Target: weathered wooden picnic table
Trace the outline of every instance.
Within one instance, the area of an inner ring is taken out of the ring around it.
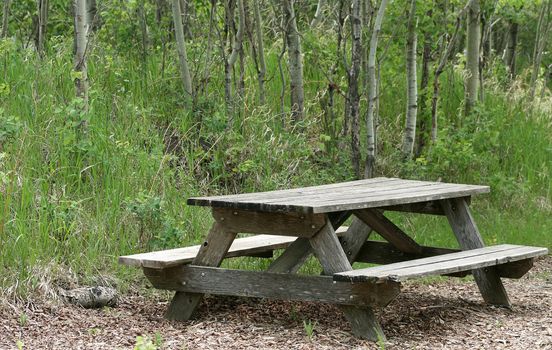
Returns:
[[[432,275],[464,276],[472,273],[484,300],[491,304],[511,306],[500,277],[521,278],[531,267],[535,257],[546,254],[548,249],[504,244],[486,248],[469,209],[471,195],[489,192],[489,187],[485,186],[418,181],[393,178],[374,178],[364,180],[277,191],[220,196],[189,198],[187,204],[211,207],[214,223],[204,242],[198,246],[119,257],[122,264],[140,266],[155,288],[177,291],[165,315],[169,319],[188,320],[204,294],[258,297],[291,300],[319,301],[338,304],[351,324],[353,333],[357,336],[374,340],[383,338],[383,333],[372,308],[385,306],[399,294],[401,282],[411,278]],[[462,250],[421,246],[383,214],[389,211],[394,211],[446,216]],[[224,258],[240,256],[271,257],[275,249],[285,249],[270,265],[267,271],[252,271],[218,268]],[[309,276],[296,273],[310,255],[314,254],[323,268],[323,275]],[[352,270],[352,262],[376,263],[381,266]],[[368,240],[373,230],[388,242]],[[252,233],[257,235],[236,239],[237,233]],[[350,216],[354,217],[349,227],[341,227]]]

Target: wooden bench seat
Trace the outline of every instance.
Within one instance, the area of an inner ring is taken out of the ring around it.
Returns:
[[[191,263],[199,251],[200,245],[186,247],[124,256],[119,256],[119,263],[124,265],[157,269],[161,269]],[[262,255],[264,253],[269,253],[277,249],[284,249],[298,237],[274,235],[255,235],[247,237],[235,239],[225,257],[228,258],[233,257]],[[343,226],[336,230],[337,235],[342,235],[349,227]]]
[[[549,251],[545,248],[504,244],[446,254],[425,258],[412,260],[379,266],[338,273],[334,274],[334,280],[339,281],[364,282],[371,281],[375,282],[390,281],[400,282],[412,278],[433,275],[441,275],[473,270],[492,266],[524,261],[529,262],[523,274],[529,270],[532,263],[532,259],[538,256],[546,255]]]

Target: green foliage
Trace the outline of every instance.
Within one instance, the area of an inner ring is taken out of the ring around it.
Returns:
[[[11,139],[15,138],[23,126],[22,122],[17,118],[13,116],[5,114],[4,110],[0,107],[0,146]]]
[[[312,341],[314,335],[315,329],[317,325],[317,321],[313,322],[310,320],[303,320],[303,326],[306,334],[309,341]]]
[[[143,335],[144,336],[137,336],[136,338],[136,342],[133,349],[136,350],[156,350],[161,348],[163,344],[162,336],[158,333],[155,334],[155,338],[156,339],[152,340],[147,336]]]

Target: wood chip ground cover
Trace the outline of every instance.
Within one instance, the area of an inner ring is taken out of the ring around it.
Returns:
[[[172,322],[162,319],[168,300],[164,293],[155,298],[127,294],[122,297],[118,307],[99,310],[87,310],[73,306],[39,302],[16,306],[6,301],[0,302],[0,349],[17,349],[17,342],[23,343],[23,349],[133,349],[138,336],[148,336],[154,343],[157,336],[161,349],[379,349],[378,344],[354,338],[344,317],[335,306],[324,304],[213,297],[207,298],[200,309],[196,320],[188,322]],[[384,349],[552,349],[552,256],[537,261],[530,273],[520,280],[506,280],[505,284],[513,305],[513,310],[484,305],[473,281],[453,279],[406,283],[399,297],[378,314],[388,339]],[[307,337],[303,321],[313,322],[314,328],[311,338]]]

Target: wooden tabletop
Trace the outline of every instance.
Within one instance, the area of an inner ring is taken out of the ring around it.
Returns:
[[[187,204],[192,205],[239,209],[270,212],[324,213],[423,202],[451,198],[463,197],[483,193],[488,193],[491,189],[487,186],[432,182],[380,177],[376,178],[324,185],[275,191],[218,196],[188,198]]]

